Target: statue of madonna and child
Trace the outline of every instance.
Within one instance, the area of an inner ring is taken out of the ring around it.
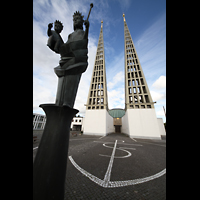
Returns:
[[[51,30],[53,23],[49,23],[48,26],[47,34],[49,37],[47,45],[52,51],[61,55],[61,59],[59,62],[59,66],[55,67],[54,71],[58,77],[58,83],[56,99],[55,104],[58,106],[67,106],[73,108],[77,92],[78,87],[81,77],[82,73],[86,71],[88,64],[87,60],[88,58],[87,53],[88,55],[88,42],[89,22],[88,20],[90,12],[89,12],[87,20],[83,20],[83,17],[81,13],[76,11],[73,16],[73,24],[74,32],[68,35],[68,39],[65,44],[63,40],[60,35],[60,34],[63,29],[63,25],[58,19],[54,23],[54,30]],[[85,26],[85,32],[83,29],[83,23]],[[93,6],[94,5],[90,5],[90,11]]]

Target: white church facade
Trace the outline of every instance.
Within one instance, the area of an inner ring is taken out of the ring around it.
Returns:
[[[134,138],[161,139],[161,135],[166,135],[166,134],[162,118],[157,118],[152,98],[143,72],[135,47],[125,19],[125,15],[123,13],[124,27],[124,38],[125,60],[125,109],[114,109],[110,110],[108,109],[107,90],[106,78],[105,61],[104,49],[103,32],[103,21],[101,21],[101,27],[93,71],[87,100],[84,124],[83,134],[88,135],[95,135],[104,136],[110,133],[116,132],[120,132],[128,135],[129,137]]]

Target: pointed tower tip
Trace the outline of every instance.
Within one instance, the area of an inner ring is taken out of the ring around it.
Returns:
[[[103,26],[103,20],[101,20],[101,29]]]
[[[123,16],[125,22],[125,14],[123,12]]]

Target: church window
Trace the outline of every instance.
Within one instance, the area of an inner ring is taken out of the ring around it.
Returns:
[[[129,94],[132,94],[132,91],[130,86],[129,90]]]
[[[141,94],[141,90],[140,87],[137,87],[138,93]]]
[[[131,77],[134,78],[134,74],[135,73],[131,72]]]
[[[139,83],[139,79],[136,79],[136,81],[137,85],[141,85]]]
[[[138,103],[138,100],[136,95],[135,94],[134,99],[135,103]]]
[[[149,99],[148,95],[144,95],[146,103],[149,103],[150,102]]]
[[[144,93],[147,93],[146,88],[144,85],[142,88]]]
[[[129,96],[129,103],[132,103],[133,101],[133,100],[132,96]]]
[[[132,83],[134,87],[135,85],[135,80],[132,80]]]
[[[131,82],[132,81],[128,80],[128,86],[131,86]]]
[[[135,95],[136,93],[136,87],[133,87],[133,91]]]
[[[143,97],[144,96],[140,95],[139,96],[140,103],[145,103],[143,101]]]
[[[90,97],[89,101],[89,105],[91,105],[91,103],[92,99]]]

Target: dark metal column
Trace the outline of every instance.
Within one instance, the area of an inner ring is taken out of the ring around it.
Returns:
[[[64,189],[66,173],[68,153],[69,138],[71,122],[76,113],[80,112],[67,106],[58,106],[54,104],[41,104],[40,107],[45,111],[47,119],[42,138],[41,139],[34,162],[33,167],[33,200],[64,200]]]

